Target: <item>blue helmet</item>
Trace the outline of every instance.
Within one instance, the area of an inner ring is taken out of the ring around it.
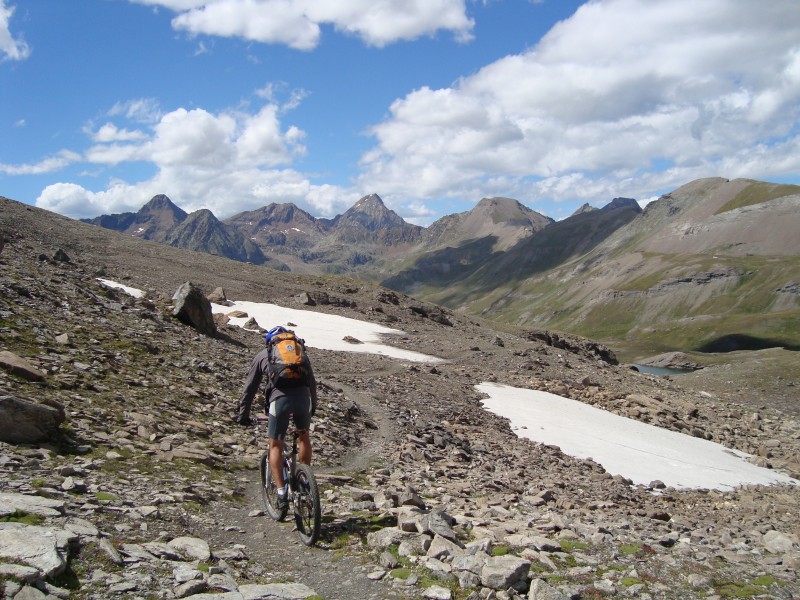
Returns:
[[[274,336],[287,331],[284,327],[280,326],[276,326],[268,331],[265,337],[265,344],[269,344],[270,341]]]

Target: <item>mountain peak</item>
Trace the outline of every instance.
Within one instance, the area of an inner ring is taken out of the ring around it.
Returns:
[[[373,193],[363,197],[342,215],[334,219],[334,227],[340,240],[347,243],[370,240],[384,244],[412,242],[417,239],[422,228],[408,223],[392,210],[386,207],[382,200],[377,194]]]
[[[386,212],[392,212],[386,206],[378,194],[372,193],[361,198],[345,213],[357,212],[371,214],[378,214]]]
[[[575,211],[571,216],[574,216],[599,210],[588,203],[585,203]]]
[[[176,221],[182,221],[188,214],[183,210],[172,202],[169,197],[164,194],[159,194],[152,197],[138,212],[139,215],[147,215],[155,213],[172,214]]]
[[[631,198],[618,197],[615,198],[608,204],[603,207],[602,210],[613,210],[621,208],[633,208],[637,212],[642,212],[641,206],[639,204],[636,200]]]
[[[371,193],[361,198],[356,204],[363,203],[361,202],[368,203],[376,203],[380,205],[384,205],[383,201],[377,193]]]
[[[366,227],[370,228],[374,225],[386,224],[396,226],[405,222],[402,218],[393,211],[385,206],[382,200],[378,195],[373,193],[360,199],[349,209],[341,216],[340,221],[348,222],[355,221]]]
[[[150,199],[143,207],[152,209],[154,208],[175,207],[174,203],[170,199],[167,195],[163,194],[157,194]]]
[[[196,211],[188,215],[186,220],[214,223],[219,221],[213,213],[213,212],[208,209],[203,208]]]

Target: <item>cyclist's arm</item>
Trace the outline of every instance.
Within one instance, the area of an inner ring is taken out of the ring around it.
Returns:
[[[262,381],[264,369],[268,367],[268,353],[265,349],[258,353],[252,362],[239,402],[239,407],[246,406],[249,414],[249,409]]]
[[[318,402],[317,389],[317,384],[312,365],[309,360],[307,366],[308,377],[308,381],[310,393],[312,404],[312,417],[316,412]]]

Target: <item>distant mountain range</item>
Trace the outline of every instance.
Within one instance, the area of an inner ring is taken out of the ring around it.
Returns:
[[[597,340],[647,346],[647,351],[706,348],[711,350],[763,345],[800,344],[800,186],[711,178],[691,182],[641,209],[634,199],[616,198],[599,210],[586,204],[568,218],[557,222],[509,198],[484,198],[469,212],[448,215],[425,228],[408,223],[384,205],[378,194],[364,196],[343,214],[331,219],[316,218],[293,204],[273,204],[220,221],[207,209],[187,214],[163,195],[156,196],[137,212],[96,217],[85,222],[174,246],[302,273],[349,274],[449,307],[525,327],[540,326],[585,335]]]

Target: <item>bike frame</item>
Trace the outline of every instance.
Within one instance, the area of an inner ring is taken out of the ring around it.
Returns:
[[[269,449],[262,455],[260,462],[262,498],[269,516],[277,521],[281,521],[286,517],[287,509],[291,506],[298,532],[303,543],[311,547],[316,541],[320,533],[321,516],[319,495],[316,479],[309,465],[299,463],[298,458],[299,453],[298,440],[307,430],[301,429],[292,429],[287,432],[287,436],[291,436],[291,444],[285,437],[282,441],[283,445],[282,451],[284,483],[287,487],[287,495],[288,505],[280,506],[276,504],[277,491],[271,465],[269,459],[271,453]]]
[[[298,438],[305,430],[294,429],[287,432],[287,438],[290,434],[292,438],[291,448],[290,449],[286,438],[282,439],[283,445],[284,470],[287,472],[284,475],[284,483],[288,485],[288,499],[293,499],[295,490],[295,482],[298,451],[297,442]]]

